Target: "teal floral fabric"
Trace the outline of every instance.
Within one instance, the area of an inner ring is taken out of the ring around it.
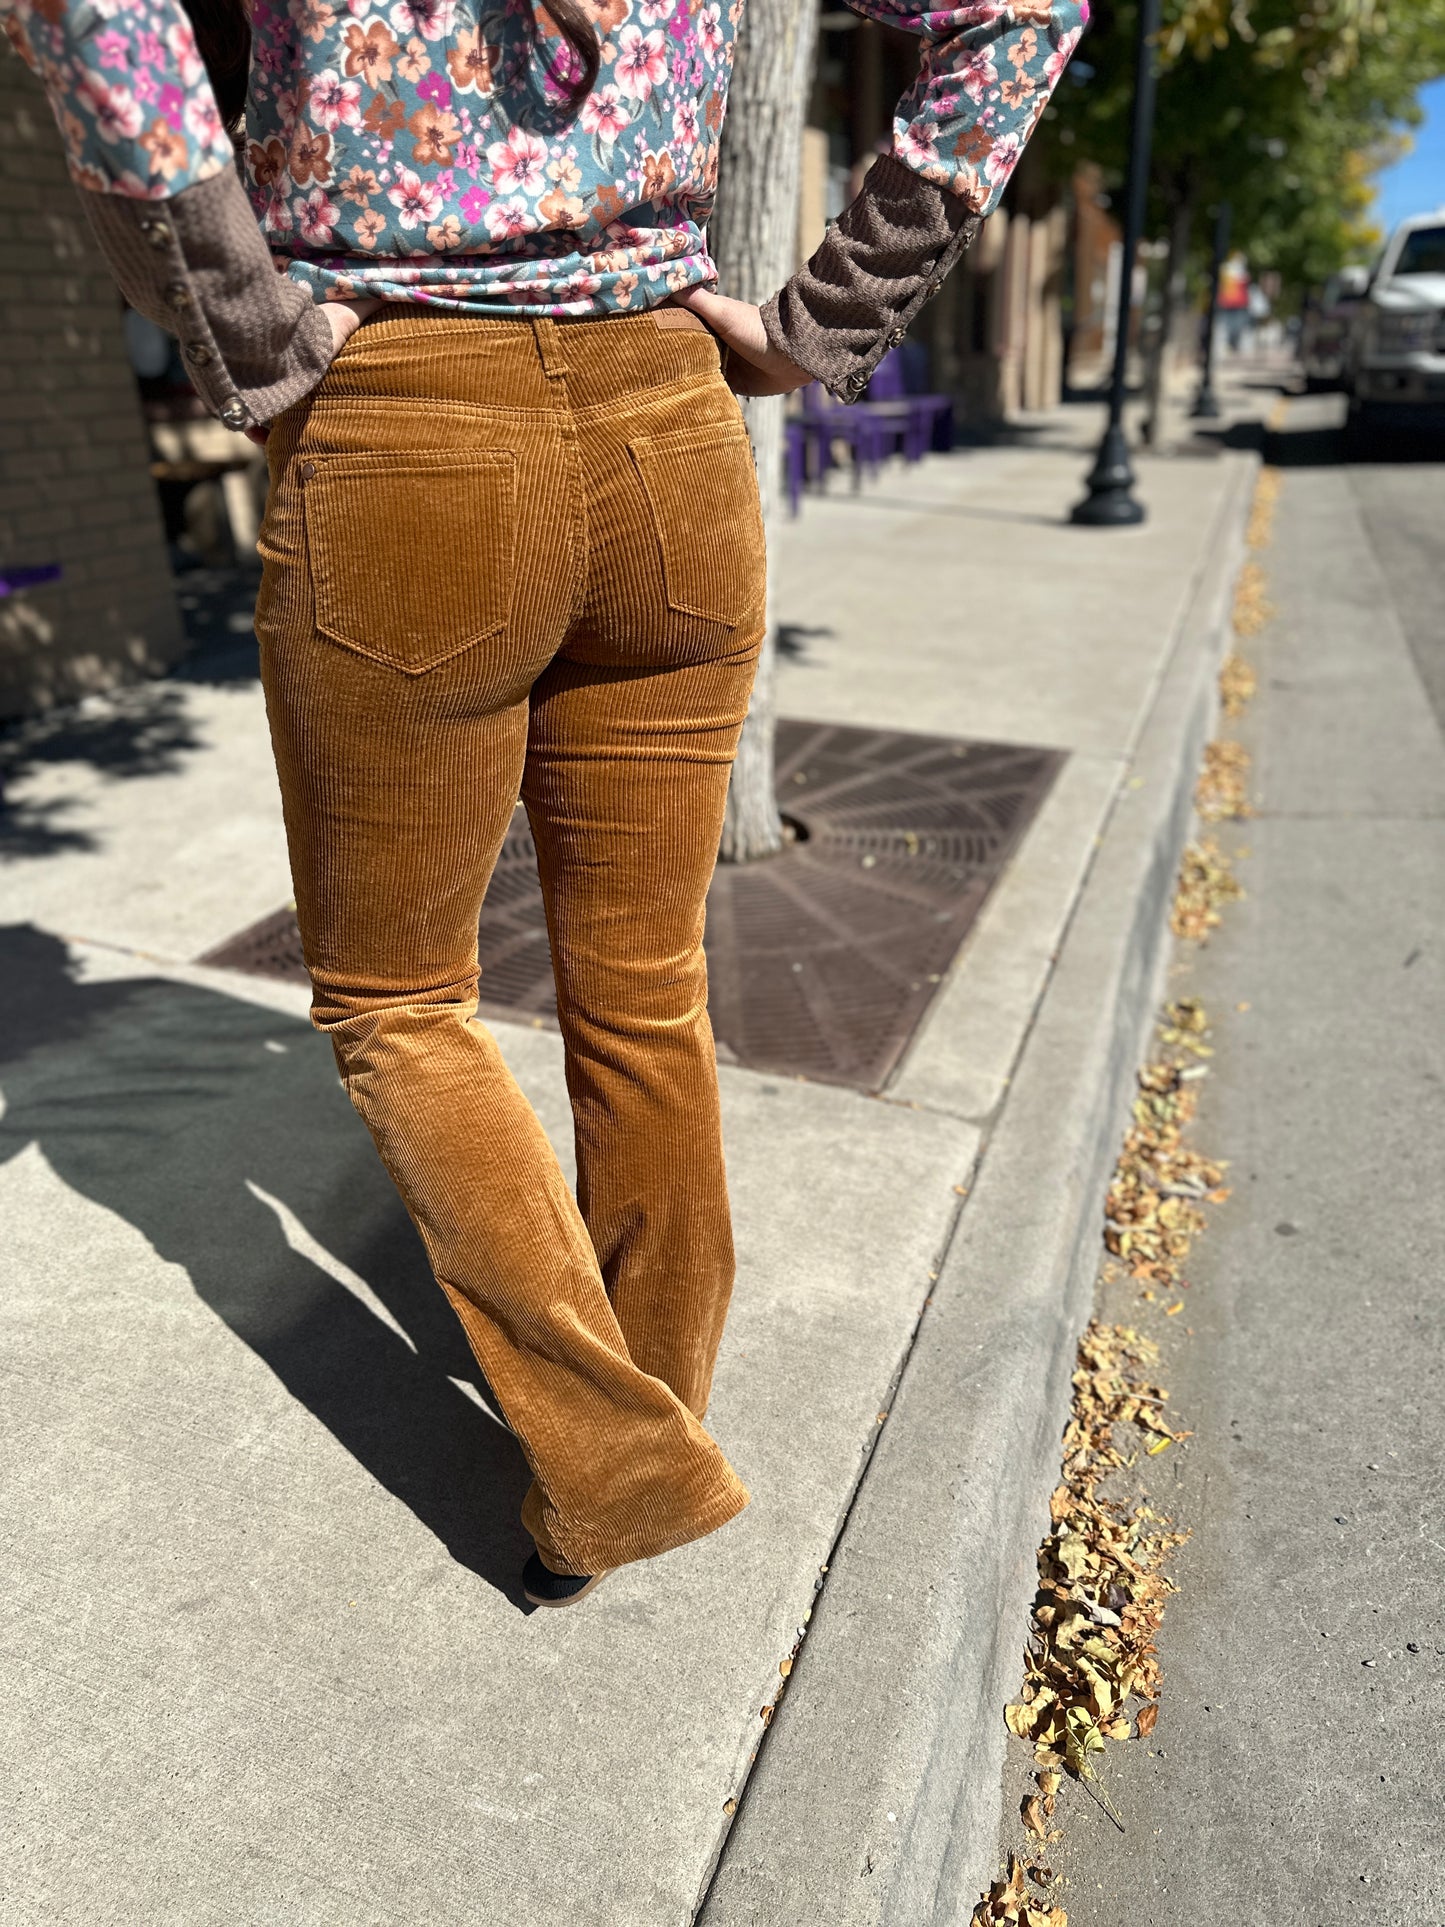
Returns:
[[[741,0],[593,0],[602,56],[597,82],[574,119],[561,106],[571,52],[542,15],[540,44],[528,30],[528,0],[254,0],[252,62],[240,161],[256,215],[279,266],[318,300],[367,294],[473,312],[530,315],[629,310],[716,278],[705,241]],[[7,33],[47,87],[77,184],[98,191],[161,200],[234,163],[186,15],[174,0],[0,0]],[[906,0],[848,0],[858,13],[921,36],[920,74],[896,110],[892,148],[897,160],[982,214],[994,207],[1088,19],[1088,0],[975,0],[940,11]]]

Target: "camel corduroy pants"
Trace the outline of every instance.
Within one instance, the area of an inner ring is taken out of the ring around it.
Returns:
[[[357,329],[316,391],[273,425],[257,632],[316,1024],[330,1034],[344,1083],[423,1237],[432,1265],[534,1474],[522,1515],[548,1565],[585,1573],[664,1552],[718,1527],[745,1505],[747,1493],[701,1422],[732,1284],[733,1260],[701,935],[726,792],[764,624],[764,543],[748,442],[712,338],[666,311],[575,323],[475,318],[394,306]],[[539,1123],[477,1017],[477,925],[493,865],[520,797],[534,833],[548,918],[578,1157],[575,1199]]]

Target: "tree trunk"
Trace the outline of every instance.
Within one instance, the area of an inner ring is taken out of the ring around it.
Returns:
[[[816,41],[818,10],[813,0],[749,0],[740,31],[722,142],[717,205],[709,229],[710,248],[719,269],[719,291],[758,304],[776,292],[795,268],[802,137]],[[779,511],[785,397],[759,397],[741,401],[753,448],[770,558],[766,635],[730,789],[720,850],[720,860],[737,862],[777,854],[786,838],[775,798],[774,767],[776,643],[772,615],[771,566],[772,537]]]
[[[1176,314],[1186,294],[1186,271],[1195,210],[1195,188],[1192,178],[1179,184],[1170,224],[1168,252],[1163,275],[1156,329],[1150,345],[1145,374],[1146,411],[1141,433],[1145,443],[1153,447],[1161,437],[1164,375]]]

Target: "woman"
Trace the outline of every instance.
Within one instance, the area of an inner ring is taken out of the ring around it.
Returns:
[[[314,1012],[534,1475],[522,1516],[536,1543],[523,1586],[536,1605],[573,1604],[609,1570],[702,1537],[741,1510],[747,1494],[702,1422],[734,1271],[700,933],[726,790],[763,629],[764,545],[748,442],[731,389],[780,393],[814,379],[852,400],[992,208],[1079,35],[1088,0],[979,0],[931,13],[917,0],[854,0],[860,12],[923,36],[921,75],[899,106],[892,145],[810,262],[761,310],[718,294],[704,240],[740,0],[550,0],[544,14],[523,0],[253,0],[196,0],[193,25],[172,0],[6,0],[10,37],[47,85],[82,200],[127,300],[177,333],[194,386],[222,421],[266,443],[271,481],[256,624]],[[546,901],[577,1146],[576,1196],[476,1011],[478,912],[517,800],[529,811]]]

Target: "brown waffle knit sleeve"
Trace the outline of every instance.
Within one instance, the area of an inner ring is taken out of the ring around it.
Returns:
[[[857,400],[886,350],[899,344],[924,302],[940,290],[945,276],[973,240],[982,222],[959,197],[925,180],[890,156],[881,156],[870,169],[857,196],[830,229],[814,255],[761,310],[769,341],[844,401]]]
[[[177,336],[191,382],[211,412],[234,430],[270,420],[317,385],[333,357],[333,336],[325,316],[302,289],[277,272],[238,174],[227,169],[162,200],[138,199],[115,193],[79,190],[80,198],[122,294],[135,309]]]

